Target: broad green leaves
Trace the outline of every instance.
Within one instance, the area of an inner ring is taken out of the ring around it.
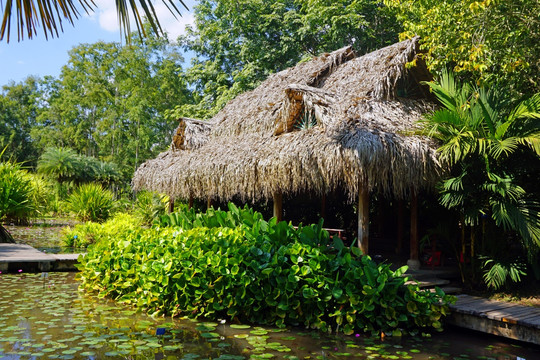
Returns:
[[[331,239],[321,223],[296,229],[284,222],[265,222],[259,214],[248,208],[240,209],[231,204],[228,212],[210,209],[205,215],[188,212],[164,218],[165,227],[117,229],[99,240],[82,260],[80,277],[85,288],[130,304],[134,304],[156,314],[186,315],[194,317],[203,316],[210,319],[238,319],[244,322],[282,326],[289,324],[299,324],[323,330],[362,331],[372,333],[391,332],[398,328],[407,331],[437,325],[432,315],[445,310],[447,297],[420,291],[414,286],[408,287],[404,285],[406,278],[400,276],[403,268],[395,275],[387,265],[377,265],[368,257],[360,257],[339,241]],[[409,314],[407,304],[415,307],[415,313]]]

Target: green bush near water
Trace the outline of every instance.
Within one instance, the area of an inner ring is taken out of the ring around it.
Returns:
[[[79,220],[86,221],[104,221],[109,217],[113,208],[113,195],[110,191],[103,189],[101,185],[91,183],[80,185],[70,196],[69,196],[66,203],[70,211],[74,213]]]
[[[18,223],[26,223],[36,212],[36,206],[33,199],[36,194],[36,190],[32,181],[31,175],[22,168],[20,164],[8,162],[2,162],[0,165],[0,221],[4,220],[11,221]]]
[[[141,228],[142,224],[136,216],[124,213],[118,213],[104,223],[99,223],[90,221],[82,224],[78,224],[72,227],[68,226],[62,230],[62,237],[64,245],[68,247],[85,248],[92,244],[101,240],[106,241],[110,241],[118,235],[123,236],[131,232],[136,232]]]
[[[441,328],[441,317],[448,313],[447,303],[450,299],[439,290],[435,293],[419,290],[417,286],[405,286],[404,267],[394,272],[385,264],[376,265],[369,257],[361,256],[357,248],[347,248],[338,238],[330,239],[321,223],[296,229],[284,222],[264,221],[261,215],[247,208],[240,210],[231,205],[228,212],[211,210],[205,214],[185,213],[170,216],[162,222],[174,226],[117,230],[96,242],[81,260],[79,278],[86,289],[157,314],[185,315],[194,317],[238,319],[243,322],[281,326],[290,325],[303,325],[314,329],[340,331],[349,334],[357,331],[375,334],[382,332],[389,334],[413,333],[420,330]]]

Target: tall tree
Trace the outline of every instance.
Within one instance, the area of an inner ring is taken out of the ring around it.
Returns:
[[[530,96],[540,91],[540,16],[540,1],[533,0],[385,0],[386,4],[397,11],[398,19],[403,22],[405,30],[401,35],[403,37],[422,36],[422,46],[426,51],[426,55],[430,69],[439,72],[445,68],[451,68],[458,74],[478,84],[486,84],[498,81],[500,85],[507,87],[514,97]]]
[[[5,150],[5,154],[9,155],[14,162],[27,162],[27,165],[34,165],[37,159],[33,142],[30,135],[32,128],[35,124],[40,111],[39,103],[40,91],[39,81],[36,78],[30,77],[19,83],[11,83],[4,86],[0,95],[0,151]]]
[[[187,71],[187,78],[196,90],[198,98],[197,105],[188,105],[178,108],[174,115],[184,115],[204,118],[216,112],[229,100],[242,92],[253,88],[268,75],[289,67],[304,59],[348,45],[353,45],[360,54],[395,42],[401,28],[390,11],[378,0],[279,0],[270,2],[258,0],[202,0],[195,8],[195,28],[188,28],[187,35],[179,39],[184,49],[196,53],[191,66]]]
[[[181,64],[183,60],[177,48],[171,45],[166,38],[152,37],[143,41],[140,37],[134,36],[132,45],[122,46],[117,43],[107,43],[83,44],[70,51],[70,58],[57,81],[48,81],[49,90],[43,101],[48,104],[47,109],[40,115],[38,124],[32,133],[42,148],[50,146],[60,146],[69,147],[84,155],[97,157],[118,164],[125,178],[129,178],[133,171],[140,163],[163,149],[168,145],[176,123],[165,119],[164,111],[175,105],[190,101],[190,94],[182,77]]]

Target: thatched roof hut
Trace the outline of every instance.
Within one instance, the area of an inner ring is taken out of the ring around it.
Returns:
[[[434,147],[427,138],[415,134],[415,123],[425,113],[433,110],[434,104],[427,100],[428,94],[420,82],[432,79],[422,59],[418,55],[418,38],[395,44],[357,58],[349,46],[272,75],[254,90],[243,94],[228,103],[218,114],[208,121],[181,118],[171,149],[142,164],[136,172],[132,183],[134,190],[147,189],[168,194],[172,198],[218,198],[224,200],[239,197],[244,200],[267,199],[279,194],[295,193],[307,191],[323,194],[339,187],[346,189],[351,199],[368,189],[403,198],[433,184],[440,170]]]

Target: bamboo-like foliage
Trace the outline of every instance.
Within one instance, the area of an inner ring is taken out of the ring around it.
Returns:
[[[0,31],[0,41],[6,37],[9,43],[13,16],[19,40],[24,39],[25,35],[30,39],[37,34],[37,29],[41,23],[45,37],[58,37],[59,32],[63,32],[63,20],[74,26],[74,20],[79,18],[83,12],[88,14],[94,10],[97,4],[92,0],[6,0],[5,4],[0,0],[3,10],[3,16]],[[163,33],[153,2],[149,0],[115,0],[120,25],[125,37],[129,39],[131,28],[130,15],[134,19],[137,29],[140,34],[146,35],[143,25],[144,18],[150,23],[154,31],[159,34]],[[178,4],[188,9],[182,0],[161,0],[173,15],[181,15]]]
[[[344,48],[272,75],[255,90],[242,94],[230,102],[210,121],[211,125],[203,131],[188,133],[188,122],[181,122],[172,149],[145,163],[136,171],[132,184],[135,190],[147,189],[168,194],[171,198],[206,197],[229,199],[236,196],[246,200],[270,198],[279,191],[285,194],[306,191],[322,194],[340,187],[346,188],[352,200],[357,195],[359,179],[367,175],[370,189],[405,198],[409,193],[434,184],[441,170],[433,143],[426,137],[416,135],[415,124],[426,112],[433,111],[435,105],[425,99],[403,98],[397,96],[400,81],[420,88],[419,81],[427,81],[431,79],[422,61],[416,57],[419,39],[412,39],[379,50],[361,57],[355,57],[350,48]],[[313,114],[317,125],[306,129],[298,129],[304,114]]]

